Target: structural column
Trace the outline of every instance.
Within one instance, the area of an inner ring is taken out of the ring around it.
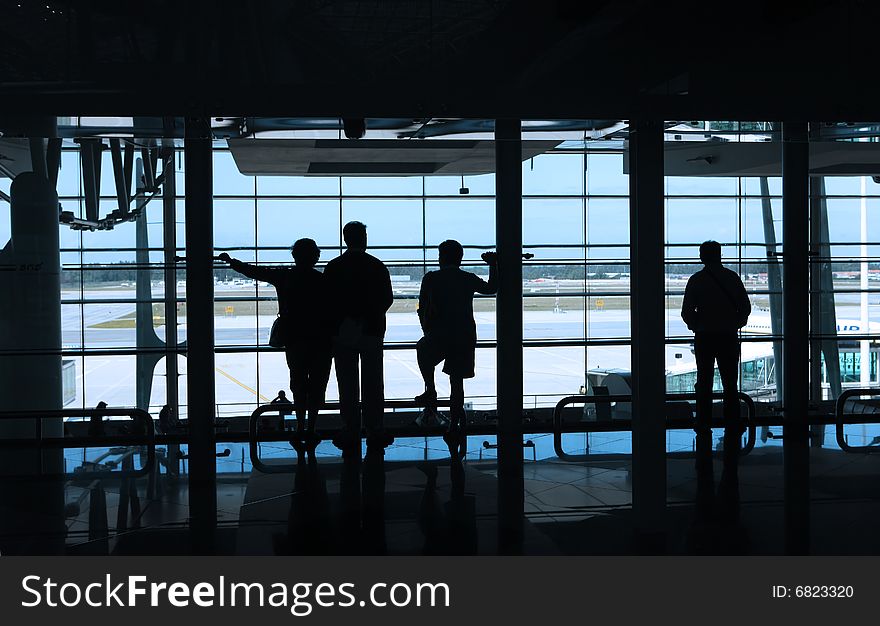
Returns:
[[[189,446],[190,502],[191,522],[196,550],[210,551],[216,522],[216,465],[213,423],[215,415],[213,288],[213,221],[212,148],[209,125],[204,119],[187,119],[185,146],[186,198],[185,224],[186,244],[187,364],[187,399],[190,441]]]
[[[497,398],[498,414],[499,546],[502,552],[514,552],[521,545],[524,501],[522,430],[523,364],[522,265],[522,163],[521,122],[517,119],[496,120],[495,128],[496,150],[496,237],[499,267],[499,285],[497,299]]]
[[[49,176],[43,137],[31,137],[32,171],[20,173],[13,179],[10,190],[10,240],[0,244],[0,276],[0,411],[58,410],[62,408],[61,306],[59,228],[59,206],[53,177]],[[58,554],[64,551],[64,482],[58,475],[64,471],[62,450],[29,448],[0,450],[0,506],[6,510],[0,513],[0,551],[3,555],[24,554]],[[38,436],[36,420],[0,420],[0,439],[31,439]],[[61,418],[41,419],[42,437],[63,437],[63,426]]]
[[[162,190],[163,212],[163,229],[164,295],[166,403],[173,411],[174,416],[179,417],[178,358],[177,274],[176,267],[177,245],[176,208],[176,162],[173,144],[170,140],[168,145],[162,147],[164,180]],[[177,457],[179,445],[169,446],[169,462],[173,468],[172,472],[177,473],[179,464]]]
[[[632,362],[633,422],[632,444],[633,454],[632,482],[634,518],[637,546],[642,553],[660,552],[665,549],[666,472],[665,423],[665,301],[663,179],[663,122],[652,120],[638,120],[631,123],[629,151],[632,333],[631,358]]]
[[[783,374],[784,460],[786,554],[806,554],[809,549],[809,428],[808,424],[809,374],[809,227],[809,156],[807,124],[802,122],[785,122],[783,127],[782,166],[783,182],[783,358],[785,365]]]

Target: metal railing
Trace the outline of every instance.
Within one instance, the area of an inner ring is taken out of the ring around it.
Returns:
[[[566,453],[563,447],[562,437],[566,433],[621,432],[631,432],[633,428],[633,418],[613,419],[609,418],[593,421],[580,421],[569,427],[564,424],[562,418],[562,410],[567,406],[574,404],[597,404],[617,402],[632,403],[632,395],[573,395],[562,398],[556,405],[553,412],[554,451],[559,459],[567,461],[585,461],[595,457],[589,454],[575,455]],[[747,406],[747,430],[748,436],[746,444],[741,451],[742,455],[748,454],[754,448],[756,440],[755,415],[755,404],[752,398],[738,391],[737,398]],[[666,429],[670,430],[694,428],[693,416],[671,418],[664,416]],[[673,402],[694,399],[697,394],[666,394],[667,408]],[[712,427],[723,427],[723,422],[719,420],[712,420]],[[712,398],[723,398],[723,393],[712,393]]]
[[[836,437],[838,445],[843,451],[848,452],[871,453],[880,451],[880,447],[871,445],[861,446],[853,446],[849,445],[844,432],[844,427],[848,424],[859,424],[876,423],[880,422],[880,412],[873,413],[871,418],[866,418],[858,420],[846,420],[845,405],[850,398],[861,396],[868,396],[875,397],[880,396],[880,388],[862,388],[858,389],[848,389],[842,392],[838,398],[835,405],[835,415]]]
[[[257,407],[252,413],[249,419],[248,430],[249,451],[252,465],[256,470],[266,473],[290,472],[294,467],[289,464],[278,464],[266,465],[260,458],[259,443],[263,443],[288,441],[297,433],[293,431],[272,431],[260,434],[258,427],[260,417],[267,413],[277,413],[282,416],[294,413],[292,405],[266,404]],[[385,432],[392,436],[420,436],[439,435],[446,431],[446,427],[385,428]],[[424,409],[426,405],[417,403],[412,400],[385,400],[384,409]],[[321,409],[333,411],[337,411],[341,408],[339,403],[326,403]],[[450,400],[439,399],[434,403],[434,407],[450,407]]]
[[[38,450],[98,447],[117,449],[122,454],[125,447],[142,446],[146,448],[147,460],[140,469],[105,470],[89,469],[80,473],[44,472],[42,455],[40,455],[40,476],[58,476],[95,479],[144,476],[149,473],[155,462],[155,436],[152,418],[146,411],[135,408],[94,408],[88,409],[37,410],[21,411],[0,411],[0,420],[35,420],[34,437],[0,438],[0,449],[21,449],[34,448]],[[51,437],[43,437],[43,419],[60,419],[75,417],[100,418],[102,426],[106,424],[102,418],[116,416],[131,418],[136,427],[131,433],[107,434],[91,436]]]

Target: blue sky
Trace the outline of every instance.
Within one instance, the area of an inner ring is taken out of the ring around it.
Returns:
[[[470,195],[460,196],[461,178],[456,176],[378,178],[250,177],[239,173],[229,152],[217,151],[215,155],[214,190],[216,196],[254,195],[255,190],[269,198],[216,198],[214,221],[215,244],[218,248],[288,246],[298,237],[310,236],[326,249],[323,260],[331,259],[339,242],[339,225],[355,218],[367,223],[372,246],[421,245],[423,236],[430,247],[447,238],[456,238],[466,245],[492,247],[494,240],[494,174],[465,177]],[[621,154],[590,153],[584,174],[584,155],[546,154],[523,163],[524,244],[626,245],[629,238],[628,207],[628,177],[623,174]],[[763,229],[760,198],[744,199],[740,223],[738,200],[724,195],[759,194],[759,179],[666,177],[665,188],[668,195],[720,196],[709,198],[670,198],[667,203],[666,240],[672,244],[699,242],[706,239],[757,244],[745,254],[762,256]],[[826,190],[829,195],[851,196],[828,199],[831,239],[837,242],[859,242],[860,178],[827,177]],[[88,255],[87,262],[113,262],[133,259],[133,254],[109,249],[135,246],[134,224],[128,223],[108,232],[80,233],[61,227],[62,247],[71,248],[90,247],[108,250]],[[80,187],[77,154],[65,151],[59,182],[60,196],[78,195]],[[880,243],[880,197],[868,198],[868,241]],[[148,211],[151,246],[161,245],[161,202],[153,201]],[[591,249],[590,258],[627,258],[625,247]],[[114,194],[110,158],[105,158],[101,182],[102,194]],[[9,206],[0,202],[0,242],[9,238]],[[583,253],[573,248],[568,250],[539,250],[540,258],[580,257]],[[387,260],[421,257],[416,251],[378,251]],[[260,261],[281,263],[289,258],[286,253],[260,252]],[[772,199],[778,238],[781,242],[781,198]],[[183,243],[184,200],[178,201],[178,241]],[[858,246],[837,246],[833,253],[849,257],[858,253]],[[371,195],[420,196],[425,190],[424,223],[422,198],[367,198]],[[586,225],[581,197],[553,197],[531,198],[527,196],[580,196],[588,192]],[[770,194],[781,194],[781,179],[770,179]],[[80,211],[78,200],[63,200],[65,210]],[[880,194],[880,185],[868,180],[867,194]],[[115,209],[115,200],[102,200],[102,213]],[[690,247],[674,251],[674,256],[696,254]],[[178,193],[184,193],[185,173],[179,173]],[[0,189],[9,193],[9,179],[0,179]],[[480,251],[468,251],[469,258],[476,260]],[[65,255],[64,263],[74,262],[74,255]],[[871,247],[869,254],[880,254],[880,248]],[[345,197],[340,208],[340,187]],[[277,198],[281,195],[293,195],[299,198]]]

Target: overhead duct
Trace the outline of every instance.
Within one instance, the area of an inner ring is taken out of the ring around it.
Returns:
[[[428,141],[406,140],[365,140],[359,141],[337,140],[277,139],[228,139],[228,145],[241,174],[267,176],[392,176],[475,175],[495,172],[495,142],[490,140],[444,140]],[[522,141],[522,159],[527,160],[558,146],[562,142],[555,140],[540,141]]]

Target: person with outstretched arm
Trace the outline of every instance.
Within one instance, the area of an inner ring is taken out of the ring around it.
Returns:
[[[295,447],[302,445],[312,449],[321,441],[315,431],[319,413],[324,404],[331,366],[331,350],[328,317],[328,294],[325,288],[325,277],[315,266],[321,254],[315,240],[304,238],[296,241],[290,250],[295,262],[295,267],[264,267],[243,262],[223,253],[217,258],[230,264],[232,269],[250,278],[272,284],[277,291],[280,320],[287,362],[290,372],[290,386],[297,423],[298,440],[291,441]]]
[[[493,252],[485,252],[481,257],[489,266],[488,282],[473,273],[461,269],[464,247],[456,240],[446,240],[438,246],[440,269],[425,274],[420,289],[418,313],[424,336],[417,342],[417,360],[425,385],[425,391],[414,399],[417,403],[436,408],[437,395],[434,378],[435,366],[444,361],[443,371],[450,377],[450,428],[446,439],[453,451],[458,450],[459,442],[463,440],[465,428],[464,391],[464,379],[475,377],[475,358],[477,335],[473,309],[474,294],[491,295],[497,293],[497,255]]]

